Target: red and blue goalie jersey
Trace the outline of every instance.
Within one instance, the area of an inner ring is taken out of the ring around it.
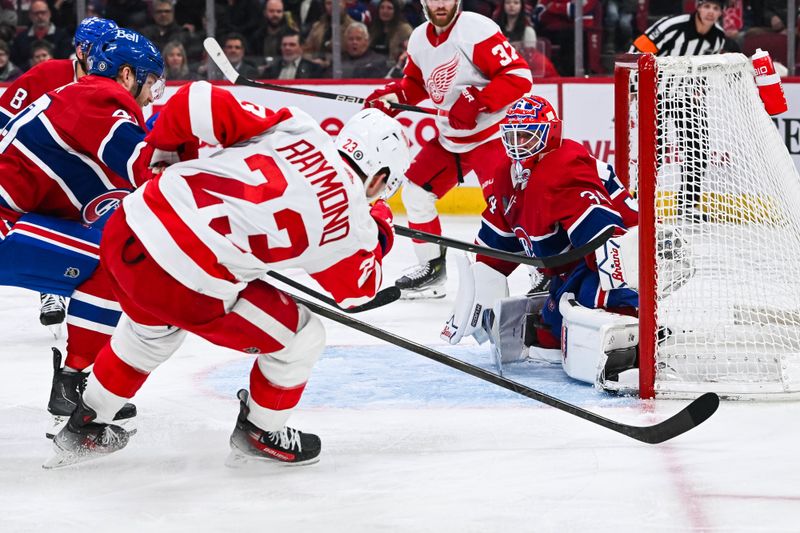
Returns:
[[[523,251],[529,256],[542,257],[559,254],[586,244],[609,227],[614,227],[617,236],[638,223],[637,205],[617,177],[611,165],[596,159],[579,143],[565,139],[560,147],[547,153],[539,160],[529,158],[511,168],[519,177],[517,186],[509,179],[495,179],[477,240],[480,244],[511,252]],[[607,292],[600,288],[594,252],[580,261],[554,269],[547,269],[543,272],[551,278],[551,300],[544,312],[545,321],[556,332],[560,331],[561,319],[557,311],[557,303],[564,292],[573,292],[581,304],[591,308],[621,309],[638,307],[638,295],[631,289],[617,289]],[[479,255],[477,259],[508,275],[519,265]]]
[[[84,207],[96,207],[107,195],[120,195],[120,191],[131,190],[154,175],[148,167],[152,150],[144,141],[144,122],[140,108],[131,94],[111,78],[90,75],[42,96],[11,119],[0,134],[0,217],[14,222],[24,213],[32,212],[68,219],[80,220]],[[85,212],[84,221],[91,223],[96,213]]]

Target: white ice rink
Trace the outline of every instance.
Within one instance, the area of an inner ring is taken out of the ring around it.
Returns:
[[[640,443],[327,321],[329,347],[314,372],[291,425],[320,435],[323,442],[322,460],[312,467],[230,470],[223,465],[238,408],[235,391],[246,384],[252,357],[228,352],[191,336],[175,356],[155,372],[137,396],[139,430],[125,450],[104,459],[56,471],[42,471],[41,464],[50,454],[50,442],[43,437],[48,418],[45,408],[50,386],[52,336],[38,322],[38,297],[32,292],[0,287],[3,377],[0,381],[0,532],[101,532],[340,531],[523,532],[800,531],[800,403],[724,403],[710,421],[669,443],[653,446]],[[585,386],[569,381],[557,367],[528,363],[511,366],[509,376],[608,417],[633,424],[652,424],[677,411],[684,403],[606,397]],[[454,268],[449,279],[450,295],[444,301],[398,303],[357,316],[375,325],[444,350],[437,334],[454,298],[457,281]],[[410,242],[400,237],[384,269],[389,283],[413,260]],[[448,218],[443,226],[447,235],[469,239],[478,225],[475,218]],[[446,351],[489,369],[486,348],[467,345]],[[521,268],[512,278],[512,287],[523,289],[528,280]]]

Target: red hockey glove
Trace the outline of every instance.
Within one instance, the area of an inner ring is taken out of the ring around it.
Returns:
[[[383,200],[377,200],[372,206],[369,213],[378,225],[378,238],[384,258],[392,248],[394,240],[393,215],[387,202]]]
[[[389,103],[406,103],[406,100],[403,88],[399,82],[391,82],[384,87],[377,89],[366,97],[364,108],[368,108],[373,107],[379,109],[391,117],[395,117],[402,111],[390,107]]]
[[[449,125],[455,129],[464,129],[468,130],[476,128],[477,122],[477,115],[484,110],[484,106],[479,102],[480,91],[474,87],[469,86],[462,90],[461,94],[456,102],[454,103],[449,112]]]

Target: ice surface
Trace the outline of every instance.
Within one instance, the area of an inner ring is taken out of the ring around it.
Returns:
[[[236,389],[245,384],[252,360],[191,337],[176,355],[153,374],[137,397],[139,431],[125,450],[105,459],[54,472],[40,469],[51,448],[43,436],[48,419],[45,409],[51,378],[50,333],[38,323],[38,297],[32,292],[0,287],[4,377],[0,391],[0,532],[60,532],[98,530],[106,532],[287,531],[429,531],[434,532],[627,531],[800,531],[800,403],[725,403],[706,424],[668,443],[654,447],[637,442],[327,321],[329,347],[314,372],[292,425],[318,433],[323,440],[322,462],[312,467],[234,470],[223,467],[237,410]],[[685,403],[608,397],[565,377],[558,366],[526,363],[510,366],[508,376],[608,417],[635,424],[654,423],[677,411]],[[428,302],[400,302],[356,317],[490,369],[487,349],[473,344],[445,348],[437,336],[458,286],[453,268],[448,299]],[[399,238],[386,266],[386,280],[394,280],[414,257],[408,240]],[[475,218],[446,218],[445,234],[468,239],[477,226]],[[524,290],[528,278],[523,268],[512,276],[512,292]]]

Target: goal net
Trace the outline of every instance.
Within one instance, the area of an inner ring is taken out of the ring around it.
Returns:
[[[615,123],[616,167],[621,179],[637,194],[640,212],[640,385],[642,397],[691,397],[710,390],[730,398],[784,398],[800,394],[800,177],[777,130],[759,98],[749,60],[739,53],[715,56],[654,58],[651,54],[621,59],[615,70]]]

